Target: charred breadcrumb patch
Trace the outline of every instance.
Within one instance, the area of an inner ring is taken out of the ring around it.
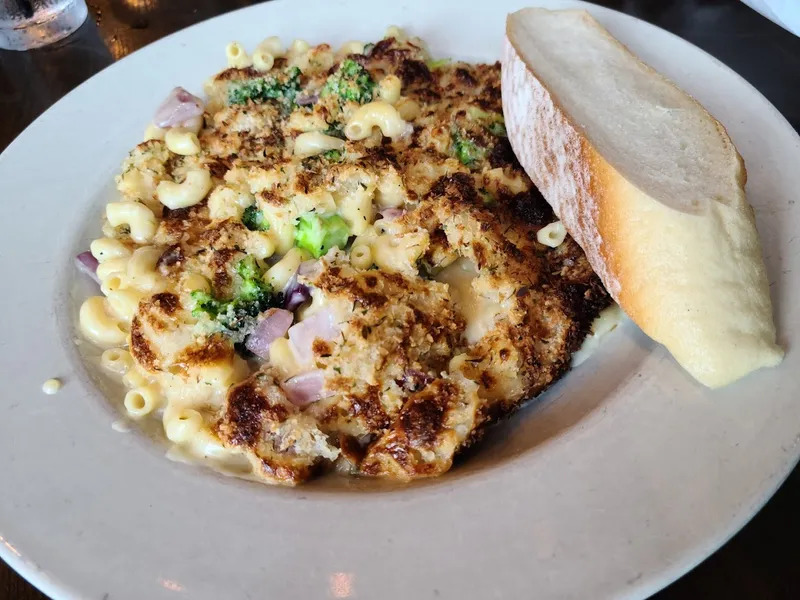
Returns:
[[[526,224],[538,227],[543,227],[551,223],[556,220],[555,216],[552,209],[536,187],[532,186],[527,192],[523,192],[516,195],[510,199],[509,204],[513,215]]]
[[[182,266],[185,257],[184,257],[182,248],[178,244],[174,244],[165,250],[159,258],[156,264],[156,266],[162,274],[167,274],[175,270],[179,270]]]
[[[307,416],[303,415],[288,400],[269,372],[261,371],[229,389],[221,418],[215,428],[224,444],[244,453],[253,466],[253,475],[270,483],[294,485],[308,479],[320,470],[323,459],[332,460],[339,452],[329,445],[326,437]]]
[[[187,347],[176,357],[175,362],[178,364],[200,367],[226,362],[231,358],[233,351],[231,343],[220,334],[217,334],[201,340],[197,343]]]
[[[367,54],[350,56],[375,82],[392,73],[403,81],[403,99],[417,115],[408,137],[346,141],[347,150],[334,161],[322,156],[299,159],[293,156],[294,141],[303,130],[318,130],[343,139],[343,128],[355,105],[322,95],[310,106],[298,107],[271,101],[228,105],[228,92],[234,83],[265,76],[252,68],[224,70],[210,82],[199,157],[174,156],[158,140],[140,144],[128,159],[133,168],[151,168],[157,180],[182,181],[188,168],[200,164],[211,172],[215,188],[206,200],[189,208],[164,211],[153,244],[163,249],[157,268],[171,287],[186,274],[199,274],[211,283],[211,294],[226,299],[242,284],[235,265],[252,249],[253,235],[238,215],[249,202],[266,214],[306,210],[304,197],[326,192],[338,204],[355,190],[370,190],[376,210],[397,205],[406,212],[392,223],[399,232],[426,232],[424,250],[412,271],[355,270],[346,258],[329,260],[311,283],[340,317],[340,335],[334,340],[315,339],[310,345],[316,367],[324,372],[326,397],[301,408],[291,403],[282,389],[288,376],[268,363],[228,389],[211,430],[226,447],[249,460],[257,479],[294,486],[337,462],[345,471],[406,481],[447,472],[456,454],[480,440],[485,429],[552,385],[569,367],[571,355],[580,345],[596,315],[611,302],[578,245],[569,237],[556,249],[537,243],[537,232],[557,217],[521,168],[502,129],[500,64],[473,65],[457,62],[429,68],[427,53],[417,43],[389,38],[377,42]],[[204,369],[213,374],[220,364],[229,372],[235,354],[230,340],[202,328],[182,290],[180,296],[165,292],[143,300],[131,324],[130,348],[139,366],[152,373],[164,371],[197,385]],[[441,270],[459,258],[476,267],[472,290],[503,308],[479,340],[467,343],[465,318],[455,308],[453,291],[437,280]],[[340,65],[334,59],[302,71],[301,92],[320,90]],[[236,198],[237,205],[221,206],[220,189]],[[274,73],[286,72],[287,60],[275,60]],[[286,108],[297,111],[294,123]],[[266,269],[273,259],[259,261]]]
[[[135,315],[131,324],[130,345],[131,353],[139,365],[149,371],[154,371],[158,370],[157,358],[150,345],[148,337],[144,335],[140,319]]]
[[[156,308],[168,316],[173,316],[181,307],[180,300],[177,295],[167,292],[166,292],[153,295],[150,301]]]
[[[262,74],[253,67],[239,68],[235,68],[231,67],[219,73],[214,77],[215,81],[234,81],[242,79],[248,79],[260,77]],[[277,66],[277,62],[274,66]]]
[[[455,448],[464,444],[476,422],[476,397],[473,392],[449,380],[437,379],[421,391],[411,394],[392,425],[383,435],[370,445],[360,465],[362,474],[377,476],[390,476],[401,481],[438,475],[449,469],[453,459]]]
[[[262,432],[262,421],[265,417],[268,410],[270,411],[269,417],[279,421],[286,419],[287,412],[284,406],[270,407],[267,398],[253,380],[249,380],[241,384],[232,387],[228,395],[223,429],[225,437],[229,443],[238,446],[254,446]]]

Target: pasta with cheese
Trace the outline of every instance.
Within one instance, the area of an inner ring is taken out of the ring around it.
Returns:
[[[182,455],[268,483],[296,485],[324,469],[406,481],[447,472],[457,451],[469,445],[497,415],[505,414],[558,379],[594,315],[609,302],[579,247],[565,232],[514,159],[503,126],[498,65],[432,60],[422,41],[393,26],[377,43],[351,41],[337,48],[296,39],[285,48],[277,37],[269,37],[253,49],[232,41],[218,57],[228,67],[207,81],[203,99],[177,87],[153,117],[142,141],[125,158],[102,219],[103,235],[90,245],[102,294],[88,298],[78,309],[78,324],[86,338],[103,348],[98,364],[127,388],[118,408],[135,421],[159,423],[166,441]]]

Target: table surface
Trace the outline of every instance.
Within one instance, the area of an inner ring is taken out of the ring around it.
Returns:
[[[90,0],[90,17],[74,35],[50,47],[23,53],[0,51],[0,152],[34,119],[67,92],[114,61],[159,38],[197,22],[255,2],[243,0]],[[690,41],[721,60],[759,89],[798,130],[800,126],[800,40],[736,0],[606,0],[596,2],[652,22]],[[800,598],[800,552],[794,542],[800,538],[800,469],[796,469],[769,503],[738,535],[693,571],[655,596],[652,600],[707,599],[752,599],[767,600]],[[21,579],[0,560],[0,600],[45,600],[44,596]]]

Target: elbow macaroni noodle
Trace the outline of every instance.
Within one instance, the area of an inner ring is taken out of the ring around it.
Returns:
[[[351,250],[350,257],[351,264],[356,268],[364,270],[369,269],[373,264],[372,253],[369,245],[362,244],[357,246],[354,245]]]
[[[258,45],[257,49],[263,50],[276,58],[281,57],[285,55],[280,39],[276,36],[270,36],[264,40]]]
[[[403,120],[395,107],[384,101],[375,101],[363,105],[356,110],[346,125],[344,132],[346,137],[351,140],[362,140],[370,136],[374,127],[378,127],[385,137],[396,138],[408,133],[409,123]]]
[[[142,203],[132,201],[110,202],[106,207],[106,216],[109,223],[112,227],[128,226],[130,230],[130,235],[133,240],[138,243],[147,243],[152,239],[156,232],[158,223],[153,211]]]
[[[146,142],[150,140],[164,140],[167,130],[159,127],[151,123],[146,127],[143,137],[143,141]]]
[[[121,258],[126,258],[130,256],[132,252],[127,246],[120,241],[114,238],[102,237],[91,242],[90,246],[90,250],[95,259],[97,259],[99,263],[103,263],[112,259]]]
[[[153,246],[144,246],[136,249],[128,261],[127,265],[125,282],[127,286],[144,292],[155,293],[162,290],[165,282],[163,277],[156,269],[157,263],[163,252],[160,248]]]
[[[232,68],[242,69],[251,66],[252,62],[250,58],[247,54],[242,45],[237,42],[232,42],[227,45],[225,50],[228,66]]]
[[[379,85],[379,95],[381,99],[394,106],[400,98],[402,83],[400,79],[395,75],[388,75],[382,79]]]
[[[297,270],[301,263],[312,258],[307,252],[299,248],[292,248],[283,258],[272,266],[265,274],[265,280],[276,290],[282,290]]]
[[[100,359],[102,367],[107,370],[116,374],[123,375],[129,371],[133,365],[133,359],[129,351],[123,348],[111,348],[103,352]]]
[[[124,405],[129,415],[135,418],[140,418],[149,415],[160,407],[161,403],[161,395],[157,386],[153,385],[148,385],[135,388],[127,392],[124,399]]]
[[[253,54],[252,57],[253,67],[260,72],[268,72],[273,68],[274,62],[274,56],[268,51],[262,48],[258,48]]]
[[[187,156],[200,153],[201,149],[197,135],[187,129],[180,127],[175,127],[167,130],[165,136],[164,140],[168,150],[176,154]]]
[[[161,203],[172,210],[189,207],[201,202],[212,188],[212,181],[210,172],[205,169],[192,169],[187,172],[185,180],[181,184],[171,181],[161,181],[156,188],[156,196]]]
[[[296,136],[294,148],[294,154],[298,156],[308,157],[318,155],[331,150],[342,150],[345,146],[345,142],[341,139],[330,136],[317,131],[310,131]]]
[[[87,299],[82,305],[79,312],[79,322],[82,332],[91,340],[102,347],[117,346],[126,343],[127,333],[121,322],[111,314],[111,309],[106,298],[101,296],[95,296]]]
[[[556,221],[539,230],[537,233],[537,241],[542,244],[553,248],[558,247],[565,240],[567,233],[562,221]]]
[[[365,49],[365,43],[358,41],[350,41],[343,44],[340,48],[338,52],[338,56],[344,56],[352,54],[363,54]]]

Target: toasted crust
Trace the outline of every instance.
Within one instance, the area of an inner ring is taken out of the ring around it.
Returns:
[[[642,78],[666,84],[702,117],[711,120],[719,155],[727,156],[727,170],[718,174],[731,179],[714,185],[730,189],[726,197],[683,198],[678,191],[671,205],[650,196],[599,152],[589,133],[576,123],[533,66],[524,59],[519,36],[524,27],[513,28],[514,19],[537,19],[540,13],[530,10],[509,16],[503,59],[503,105],[510,139],[521,164],[581,247],[610,294],[646,333],[669,348],[680,364],[702,383],[711,387],[723,386],[760,367],[776,365],[783,355],[776,345],[768,285],[751,207],[746,202],[743,187],[746,177],[743,164],[724,128],[693,100],[640,61],[615,39],[613,61],[628,61]],[[606,41],[614,39],[585,12],[565,11],[561,18],[583,20],[594,34]],[[635,107],[630,109],[632,120],[637,118]]]

